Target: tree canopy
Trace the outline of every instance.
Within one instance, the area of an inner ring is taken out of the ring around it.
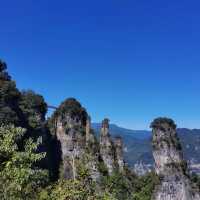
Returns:
[[[20,97],[20,93],[16,86],[15,82],[11,80],[11,78],[6,71],[7,67],[6,63],[1,60],[0,61],[0,112],[0,124],[5,123],[11,123],[19,125],[21,118],[22,113],[21,112],[18,105],[19,103]]]
[[[172,119],[164,117],[159,117],[161,118],[157,118],[151,123],[150,127],[153,128],[160,128],[167,124],[169,126],[175,129],[177,128],[175,127],[177,127],[175,123]]]
[[[48,179],[48,172],[35,167],[36,162],[40,161],[41,159],[45,157],[45,153],[35,153],[40,143],[39,139],[35,144],[31,138],[25,141],[24,149],[22,152],[19,148],[18,143],[25,133],[25,129],[20,128],[16,128],[13,126],[0,126],[0,185],[0,199],[5,200],[15,200],[30,199],[34,199],[37,195],[37,190],[38,190],[47,183]]]
[[[11,78],[6,70],[7,70],[7,64],[3,61],[0,59],[0,80],[9,81],[11,80]]]

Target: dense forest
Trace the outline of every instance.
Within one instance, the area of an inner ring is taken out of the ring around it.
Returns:
[[[89,116],[86,111],[76,99],[72,98],[68,98],[58,107],[50,118],[46,119],[48,107],[42,95],[38,94],[31,90],[25,91],[20,91],[17,87],[15,82],[9,74],[7,70],[7,65],[4,61],[0,60],[0,199],[5,200],[24,200],[28,199],[49,200],[147,200],[151,200],[154,189],[160,184],[161,178],[153,171],[143,176],[138,176],[125,165],[123,166],[123,170],[120,170],[120,163],[116,164],[117,156],[117,152],[112,141],[110,141],[109,151],[113,153],[113,170],[110,171],[105,165],[106,161],[102,155],[111,153],[101,150],[100,144],[104,142],[104,137],[99,143],[93,134],[93,130],[89,128],[89,139],[83,145],[83,141],[87,132],[87,125]],[[65,133],[76,134],[74,131],[80,133],[74,144],[79,144],[76,148],[80,151],[81,159],[75,159],[73,164],[76,165],[76,172],[72,171],[72,175],[68,173],[69,169],[69,163],[62,158],[63,146],[59,143],[63,141],[62,135],[58,139],[58,130],[60,121],[62,123]],[[198,176],[194,175],[189,177],[200,189],[200,180]],[[97,166],[99,175],[96,179],[91,176],[91,169]],[[88,167],[88,163],[92,163],[92,167]],[[161,121],[157,121],[156,125]],[[73,124],[73,129],[70,125]]]

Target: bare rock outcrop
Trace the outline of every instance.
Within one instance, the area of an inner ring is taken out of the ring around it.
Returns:
[[[198,192],[194,189],[190,180],[188,176],[188,171],[186,162],[183,160],[183,156],[181,147],[176,131],[176,126],[173,120],[166,118],[159,118],[152,121],[151,127],[153,130],[153,154],[155,161],[155,169],[157,174],[160,178],[160,184],[156,188],[152,200],[200,200],[200,196]]]
[[[95,145],[95,137],[90,127],[90,119],[86,111],[79,102],[72,98],[68,99],[61,104],[54,114],[51,120],[54,125],[54,130],[56,137],[60,144],[62,157],[61,172],[61,177],[68,179],[74,179],[77,177],[78,169],[82,163],[91,173],[91,178],[96,180],[100,175],[98,171],[96,155],[95,150],[91,150]],[[84,160],[86,163],[85,165]]]
[[[124,170],[125,164],[123,154],[123,142],[121,137],[117,137],[112,140],[112,139],[109,132],[109,121],[108,119],[104,119],[102,122],[102,126],[100,136],[100,154],[107,169],[108,169],[108,173],[111,174],[115,170],[117,170],[122,173]]]
[[[89,115],[86,122],[86,145],[90,146],[93,145],[91,146],[95,145],[96,141],[96,140],[95,136],[91,128],[91,119]]]
[[[86,143],[85,156],[86,162],[85,162],[88,169],[89,169],[91,178],[96,181],[100,181],[99,180],[101,176],[101,173],[99,169],[99,160],[100,154],[99,145],[96,138],[94,133],[92,129],[91,128],[91,118],[88,116],[86,123]]]
[[[123,172],[124,168],[123,149],[123,143],[121,138],[115,138],[114,142],[113,142],[109,133],[109,119],[103,119],[100,137],[100,141],[97,140],[94,132],[91,128],[91,119],[88,115],[86,111],[79,102],[72,98],[68,99],[61,104],[50,119],[50,124],[53,124],[53,128],[51,128],[51,132],[55,135],[59,145],[61,154],[60,177],[63,177],[67,179],[76,179],[79,170],[82,166],[87,169],[91,178],[96,181],[100,180],[103,175],[107,174],[111,175],[114,170],[118,170],[119,172]]]
[[[115,150],[115,154],[116,158],[115,158],[120,172],[123,172],[124,171],[125,161],[124,163],[123,150],[123,141],[121,137],[116,137],[114,141]]]
[[[104,119],[102,122],[102,126],[100,136],[100,153],[104,163],[108,170],[109,174],[110,174],[114,171],[115,167],[115,156],[114,145],[110,136],[109,129],[109,121],[108,119]]]
[[[75,109],[76,107],[80,107],[76,101],[72,102],[73,100],[69,100],[63,103],[66,105],[61,104],[61,108],[62,106],[67,108],[68,106],[74,106],[75,107],[71,110],[65,109],[67,110],[63,110],[63,113],[58,113],[56,120],[56,132],[57,140],[60,142],[62,155],[62,161],[63,163],[62,170],[64,178],[68,179],[75,178],[77,175],[76,163],[77,159],[81,159],[84,153],[85,145],[85,139],[84,128],[86,124],[86,119],[87,115],[86,112],[82,112],[82,117],[79,112],[76,113]]]

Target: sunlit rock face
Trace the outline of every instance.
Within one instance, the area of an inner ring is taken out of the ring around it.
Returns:
[[[78,169],[80,165],[84,165],[84,167],[88,168],[91,173],[91,177],[96,180],[98,176],[99,178],[99,173],[97,168],[96,157],[95,151],[92,150],[93,145],[95,142],[95,137],[91,130],[90,125],[90,119],[86,111],[79,102],[74,99],[68,99],[62,103],[53,115],[52,120],[54,124],[55,129],[54,129],[56,137],[60,144],[62,161],[61,170],[61,177],[68,179],[75,179],[77,176]]]
[[[121,137],[116,137],[114,141],[115,151],[116,158],[116,162],[118,166],[120,172],[123,172],[124,170],[125,162],[124,164],[123,149],[123,142]]]
[[[182,149],[176,132],[176,126],[173,120],[166,118],[159,118],[154,120],[151,125],[153,132],[153,137],[152,141],[153,147],[153,154],[155,162],[155,169],[157,174],[160,178],[161,181],[159,186],[156,187],[152,200],[200,200],[199,193],[194,190],[189,179],[187,175],[187,167],[186,163],[183,159]]]
[[[52,116],[50,120],[50,129],[55,135],[60,147],[61,157],[62,162],[60,168],[60,177],[68,179],[74,179],[77,177],[81,167],[86,168],[91,178],[96,181],[99,181],[102,175],[112,174],[113,170],[119,170],[119,172],[123,172],[124,168],[123,149],[123,143],[121,138],[116,138],[113,143],[111,139],[109,132],[109,119],[103,119],[100,138],[100,142],[97,140],[93,131],[91,128],[91,120],[86,111],[79,102],[74,99],[68,99],[62,103]]]
[[[86,123],[86,143],[88,146],[95,145],[96,139],[94,133],[92,132],[91,125],[91,118],[88,116]]]
[[[109,121],[108,119],[104,119],[102,122],[102,126],[100,136],[100,153],[106,167],[107,167],[109,174],[111,174],[115,168],[115,152],[114,145],[111,139],[109,132]]]
[[[60,176],[67,179],[73,179],[77,176],[77,172],[76,161],[82,157],[84,153],[85,145],[85,128],[86,124],[87,114],[84,108],[74,99],[68,99],[62,103],[56,111],[53,116],[53,120],[55,124],[55,132],[58,142],[59,140],[61,151],[62,163],[61,170],[61,174]]]
[[[84,130],[85,126],[85,122],[81,120],[81,119],[78,113],[77,116],[74,112],[74,114],[68,113],[66,112],[62,117],[58,117],[57,121],[56,130],[56,134],[58,141],[60,141],[61,150],[62,154],[63,167],[62,172],[62,176],[67,179],[71,179],[76,177],[77,175],[76,162],[77,159],[81,159],[85,151],[85,139],[86,141]]]
[[[101,176],[101,174],[98,167],[99,165],[99,160],[100,154],[99,145],[95,137],[93,130],[91,128],[91,118],[88,116],[86,123],[86,156],[88,157],[88,161],[90,162],[86,162],[86,165],[89,170],[91,178],[95,181],[99,181]]]

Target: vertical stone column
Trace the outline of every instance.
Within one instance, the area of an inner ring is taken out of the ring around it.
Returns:
[[[87,143],[90,139],[91,131],[91,119],[89,115],[86,122],[86,141]]]
[[[99,150],[96,141],[95,136],[92,129],[91,128],[91,118],[88,116],[86,123],[86,141],[87,155],[89,158],[87,163],[86,164],[87,168],[89,169],[90,175],[93,180],[97,182],[100,180],[100,173],[98,167]]]
[[[166,118],[159,118],[152,121],[151,127],[153,130],[153,138],[152,142],[153,146],[153,154],[155,162],[155,167],[157,175],[160,177],[161,181],[160,185],[156,188],[154,194],[152,198],[154,200],[200,200],[199,194],[195,193],[191,187],[191,183],[187,176],[186,177],[187,171],[187,167],[186,163],[183,159],[182,149],[176,132],[176,126],[173,120]]]
[[[116,137],[114,142],[115,146],[116,155],[116,159],[119,169],[120,172],[123,172],[125,163],[124,164],[123,151],[123,142],[121,137]]]
[[[108,119],[104,119],[102,122],[102,126],[100,136],[100,153],[106,167],[107,167],[109,173],[110,175],[113,171],[115,167],[115,159],[114,150],[114,146],[110,137],[109,130],[109,121]]]
[[[95,137],[91,129],[91,119],[89,115],[86,122],[86,145],[93,145],[95,142]]]
[[[109,118],[108,120],[107,118],[102,121],[101,135],[102,137],[105,136],[105,137],[109,136]]]
[[[62,158],[62,161],[61,172],[60,176],[65,178],[68,179],[75,179],[77,176],[77,168],[78,170],[77,163],[78,161],[83,158],[85,151],[86,141],[85,130],[87,115],[88,117],[86,110],[82,107],[80,103],[74,99],[71,98],[64,101],[53,114],[52,119],[56,124],[55,131],[56,129],[56,137],[60,144],[60,150]],[[84,134],[83,132],[84,129]]]

